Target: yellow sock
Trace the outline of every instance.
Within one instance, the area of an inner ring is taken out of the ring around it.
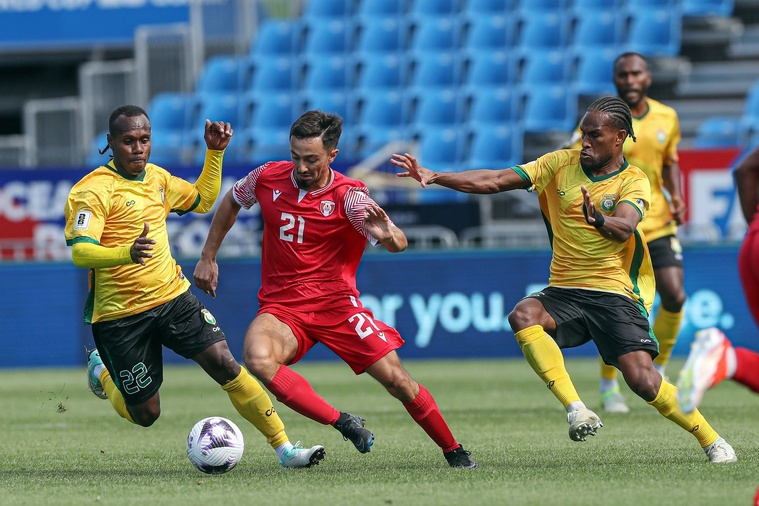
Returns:
[[[617,370],[614,366],[608,365],[599,357],[599,360],[601,364],[601,376],[603,379],[611,381],[617,379]]]
[[[275,449],[289,440],[285,432],[284,425],[274,408],[271,399],[255,378],[249,375],[245,369],[241,368],[240,374],[233,380],[223,385],[222,389],[227,392],[233,405],[240,414],[260,431],[267,438],[267,442]]]
[[[648,403],[658,410],[660,414],[694,435],[702,448],[714,443],[719,436],[698,410],[694,410],[691,414],[684,414],[679,408],[676,400],[677,394],[677,388],[663,379],[660,389],[655,399]]]
[[[99,377],[100,381],[105,393],[113,408],[121,417],[134,424],[135,423],[128,411],[122,394],[118,389],[108,370],[104,368]]]
[[[515,333],[515,337],[527,361],[565,408],[572,402],[580,401],[580,398],[565,368],[563,356],[557,344],[543,329],[541,325],[535,325]]]
[[[661,366],[665,366],[668,362],[670,358],[678,336],[683,315],[682,309],[678,312],[674,313],[668,311],[662,307],[659,307],[653,326],[653,331],[659,343],[659,354],[655,360],[655,363]]]

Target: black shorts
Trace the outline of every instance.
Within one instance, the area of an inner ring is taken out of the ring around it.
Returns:
[[[654,358],[659,354],[659,346],[648,321],[645,309],[627,296],[606,292],[578,289],[549,287],[528,296],[539,301],[556,322],[557,327],[555,339],[560,348],[573,348],[593,340],[601,356],[605,363],[619,368],[618,357],[630,352],[640,350],[647,351]]]
[[[655,269],[670,267],[677,267],[682,269],[683,265],[682,247],[679,241],[675,235],[669,235],[652,241],[647,243],[653,267]]]
[[[163,368],[162,345],[167,347],[185,358],[190,359],[217,342],[225,340],[225,336],[212,315],[188,289],[187,291],[173,300],[139,314],[115,320],[95,323],[92,327],[94,340],[103,362],[123,396],[127,405],[136,405],[146,401],[156,394],[163,381]]]

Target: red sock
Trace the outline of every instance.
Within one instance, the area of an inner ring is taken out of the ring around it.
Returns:
[[[266,387],[276,396],[276,399],[300,414],[320,423],[327,425],[334,424],[341,413],[319,396],[305,378],[283,364]]]
[[[735,347],[736,363],[736,369],[732,379],[737,382],[746,386],[754,392],[759,393],[759,354],[745,348]]]
[[[433,397],[423,385],[419,384],[420,389],[418,395],[410,402],[403,404],[411,416],[444,452],[452,451],[459,446],[443,417]]]

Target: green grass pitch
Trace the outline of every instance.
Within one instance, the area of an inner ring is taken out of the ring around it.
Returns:
[[[363,415],[376,437],[372,452],[360,455],[337,431],[304,418],[275,401],[292,441],[302,440],[304,445],[323,444],[328,452],[324,463],[311,469],[283,470],[262,436],[233,409],[225,393],[195,365],[168,367],[162,389],[162,416],[151,429],[133,426],[114,413],[108,402],[98,399],[87,390],[84,369],[7,370],[0,372],[0,419],[3,437],[0,458],[0,505],[183,505],[289,504],[432,505],[456,504],[483,505],[750,505],[759,481],[759,397],[730,381],[709,392],[701,408],[708,420],[736,449],[739,460],[737,464],[711,465],[694,438],[624,389],[632,413],[614,416],[600,411],[597,390],[598,362],[593,359],[569,359],[566,365],[587,405],[600,413],[605,426],[589,441],[579,444],[568,439],[565,413],[523,359],[475,361],[407,361],[404,366],[433,393],[456,437],[481,465],[477,470],[450,469],[436,446],[411,419],[401,405],[368,376],[355,376],[342,362],[304,363],[295,368],[310,380],[318,392],[339,409]],[[185,456],[185,438],[196,420],[213,415],[225,416],[236,422],[244,432],[247,447],[241,463],[226,475],[207,476],[194,469]],[[668,374],[676,376],[683,360],[674,360]]]

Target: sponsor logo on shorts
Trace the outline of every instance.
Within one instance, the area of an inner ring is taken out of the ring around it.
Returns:
[[[214,316],[205,308],[201,310],[203,317],[208,324],[212,325],[216,325],[216,321]]]

